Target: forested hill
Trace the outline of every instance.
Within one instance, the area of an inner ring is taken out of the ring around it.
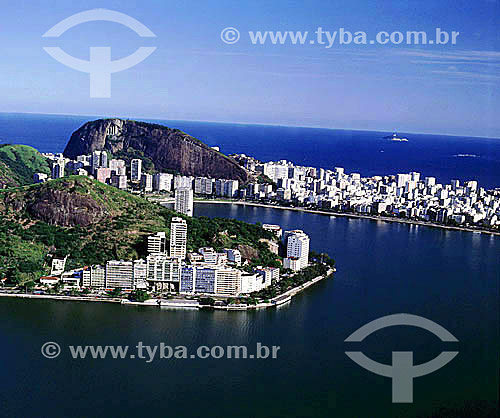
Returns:
[[[173,216],[180,216],[176,212],[126,192],[85,177],[72,176],[39,184],[4,190],[0,190],[0,278],[7,277],[10,281],[20,282],[33,280],[46,273],[52,256],[62,257],[69,254],[69,267],[78,267],[94,264],[103,264],[107,261],[116,259],[130,260],[146,257],[146,236],[159,231],[169,232],[169,226]],[[204,246],[212,246],[216,248],[240,248],[252,264],[279,265],[278,257],[271,253],[263,240],[275,240],[274,236],[260,226],[230,219],[186,218],[188,225],[188,250],[192,251]]]

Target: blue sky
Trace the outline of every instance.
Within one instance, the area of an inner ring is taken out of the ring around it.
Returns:
[[[423,1],[419,0],[310,1],[196,1],[130,0],[86,1],[48,0],[43,2],[23,1],[3,3],[0,24],[0,47],[3,58],[0,64],[0,111],[71,114],[274,124],[337,128],[387,130],[500,137],[500,30],[500,2],[491,0],[462,1],[458,0]],[[398,31],[419,30],[433,34],[436,28],[460,32],[456,45],[335,45],[328,49],[320,45],[251,45],[247,31],[308,31],[312,34],[319,26],[331,32],[342,27],[352,32],[363,31],[374,37],[377,31]],[[142,46],[154,46],[158,49],[146,60],[133,68],[112,75],[112,97],[108,99],[89,99],[89,75],[66,67],[49,56],[42,48],[48,46],[59,46],[70,55],[87,60],[90,46],[111,46],[113,60],[126,57]],[[157,38],[140,38],[131,30],[117,23],[91,22],[74,27],[57,39],[42,38],[43,34],[55,24],[73,14],[95,8],[112,9],[134,17],[153,31]],[[220,40],[220,31],[227,27],[235,27],[241,32],[241,40],[229,46]]]

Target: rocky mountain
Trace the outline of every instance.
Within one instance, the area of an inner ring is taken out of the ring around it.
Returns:
[[[248,179],[248,173],[236,161],[216,151],[197,139],[177,129],[173,129],[160,125],[121,119],[103,119],[87,123],[73,133],[64,151],[65,157],[74,158],[78,155],[91,153],[96,150],[106,150],[115,156],[126,159],[141,158],[153,163],[156,170],[161,171],[173,171],[183,175],[202,176],[217,178],[235,179],[245,183]]]

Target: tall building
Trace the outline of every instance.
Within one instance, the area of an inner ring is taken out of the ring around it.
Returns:
[[[146,192],[151,192],[153,189],[153,176],[149,174],[142,174],[141,179],[141,188]]]
[[[108,166],[108,156],[106,151],[102,151],[101,154],[100,163],[100,167],[105,168],[109,167]]]
[[[170,239],[170,257],[175,258],[179,258],[183,259],[186,257],[187,247],[187,224],[185,220],[178,217],[174,217],[171,222]]]
[[[241,291],[241,271],[236,269],[228,268],[217,268],[216,273],[216,282],[215,293],[222,296],[237,296]]]
[[[64,159],[59,159],[54,162],[52,168],[52,179],[56,179],[64,177],[65,165]]]
[[[166,236],[165,232],[158,232],[154,235],[148,236],[147,247],[148,254],[165,254],[166,250]]]
[[[300,230],[285,231],[285,240],[287,252],[284,262],[284,267],[294,270],[300,270],[308,265],[309,247],[310,240],[307,234]]]
[[[189,216],[193,216],[193,190],[190,188],[178,188],[175,192],[175,211],[183,214]]]
[[[133,271],[133,261],[108,261],[106,265],[106,288],[113,288],[132,289],[134,288]]]
[[[111,159],[109,162],[109,167],[112,172],[116,175],[126,175],[126,165],[124,160],[118,159]]]
[[[156,173],[153,177],[153,189],[156,191],[171,191],[172,189],[172,185],[173,175],[168,173]]]
[[[83,287],[101,288],[105,288],[105,284],[106,270],[104,266],[95,265],[88,268],[84,270],[82,275],[83,281]]]
[[[138,159],[132,159],[130,163],[130,168],[131,172],[130,177],[132,182],[138,182],[141,180],[142,172],[142,160]]]
[[[99,168],[107,168],[108,166],[108,156],[106,151],[95,151],[92,153],[91,160],[91,167],[92,173]]]
[[[147,279],[147,262],[142,259],[133,261],[133,278],[134,288],[148,288]]]
[[[193,184],[193,178],[189,176],[176,176],[174,179],[174,189],[176,190],[180,188],[187,188],[191,189]]]
[[[236,196],[239,185],[239,184],[238,180],[219,179],[215,181],[215,191],[217,196],[234,197]]]
[[[199,177],[195,179],[194,184],[194,190],[195,194],[202,194],[211,195],[213,192],[213,188],[215,181],[214,179],[202,177]]]
[[[157,290],[179,290],[179,284],[181,277],[182,261],[179,259],[167,257],[166,255],[158,254],[154,254],[147,257],[147,281]]]
[[[204,263],[210,264],[214,264],[214,265],[218,263],[218,255],[214,248],[210,247],[204,247],[199,249],[199,251],[203,256]]]
[[[436,183],[436,179],[433,177],[425,177],[425,185],[429,187],[434,186]]]
[[[111,177],[111,171],[109,168],[101,167],[99,169],[98,167],[95,171],[96,180],[103,183],[107,183],[107,182]]]
[[[215,293],[217,269],[213,267],[199,266],[193,266],[185,265],[182,269],[180,285],[180,293],[194,293],[213,294]]]
[[[237,265],[241,265],[242,260],[241,253],[238,249],[224,249],[224,251],[227,255],[227,257],[228,261],[236,264]]]
[[[126,189],[127,189],[127,176],[125,175],[112,175],[111,178],[111,183],[113,186],[123,190]]]
[[[263,277],[264,283],[264,287],[271,285],[273,280],[275,281],[279,281],[280,279],[280,270],[279,268],[269,267],[259,267],[256,269],[256,273],[257,273]]]

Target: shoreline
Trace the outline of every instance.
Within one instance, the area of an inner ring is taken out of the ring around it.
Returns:
[[[135,302],[120,298],[103,298],[75,296],[54,295],[42,294],[8,293],[0,290],[0,297],[8,297],[28,299],[39,299],[78,302],[92,302],[115,303],[127,306],[144,306],[161,308],[190,309],[203,309],[224,310],[228,311],[237,310],[249,310],[267,308],[278,306],[291,301],[292,297],[300,293],[314,284],[332,275],[337,269],[329,269],[325,275],[319,276],[297,287],[291,289],[271,299],[269,303],[260,303],[256,305],[248,305],[206,306],[197,304],[180,299],[168,300],[170,299],[150,299],[144,302]]]
[[[458,227],[408,219],[396,218],[370,215],[330,212],[322,210],[302,208],[298,207],[289,207],[260,203],[241,201],[217,200],[199,200],[195,199],[193,203],[201,203],[206,204],[210,203],[217,204],[234,204],[238,205],[259,207],[300,212],[337,217],[344,217],[356,219],[364,219],[374,221],[380,221],[398,223],[430,227],[458,231],[469,232],[483,234],[487,234],[495,236],[500,236],[500,232],[464,227]],[[166,203],[173,203],[169,201],[163,201],[159,204]]]

